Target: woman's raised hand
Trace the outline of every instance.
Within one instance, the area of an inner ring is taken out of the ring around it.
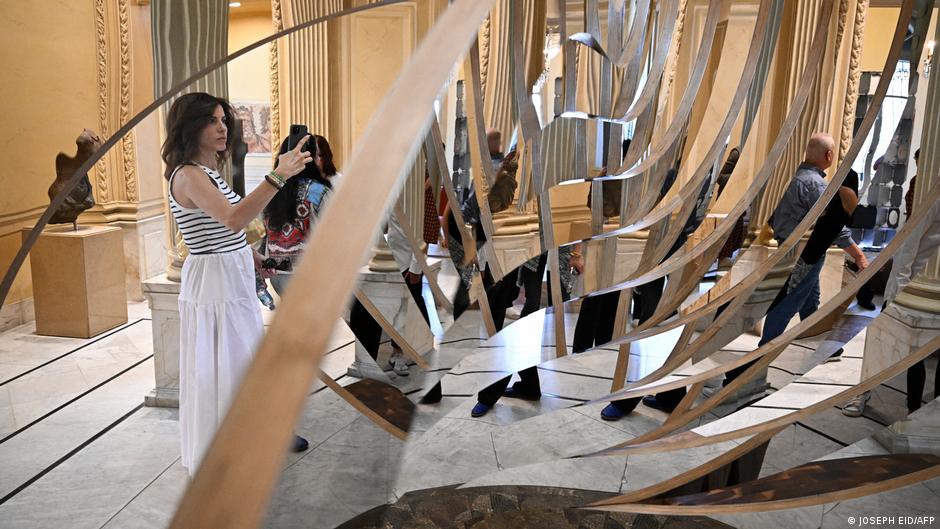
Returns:
[[[303,170],[306,164],[312,162],[312,156],[310,152],[302,150],[310,138],[309,134],[302,138],[294,148],[283,154],[279,155],[276,170],[277,175],[285,179],[295,176]]]

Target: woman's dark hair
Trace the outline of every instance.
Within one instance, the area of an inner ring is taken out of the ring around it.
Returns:
[[[337,171],[333,161],[333,154],[329,144],[325,137],[318,135],[313,135],[309,141],[315,143],[317,151],[321,159],[323,166],[322,174],[327,177],[331,177],[337,174]]]
[[[292,178],[288,179],[285,184],[268,203],[264,210],[264,214],[268,221],[268,228],[275,229],[281,229],[285,223],[292,221],[296,210],[298,189],[302,178],[312,179],[331,189],[332,185],[328,178],[325,178],[315,163],[310,162],[306,165],[302,171]],[[321,150],[321,157],[324,162],[324,168],[331,168],[334,175],[336,171],[332,163],[332,154],[329,150],[328,143],[326,150],[330,158],[325,157]],[[283,154],[287,152],[289,138],[285,138],[281,143],[278,154]],[[312,136],[308,143],[314,142],[319,143],[316,139],[323,136]]]
[[[199,150],[199,136],[205,127],[211,123],[217,106],[221,106],[228,126],[231,127],[234,122],[235,116],[230,104],[224,99],[200,91],[179,96],[172,105],[167,115],[167,135],[162,148],[162,158],[166,165],[165,176],[168,180],[175,169],[180,165],[192,162]],[[216,154],[221,163],[231,152],[235,137],[229,132],[226,139],[226,149]]]

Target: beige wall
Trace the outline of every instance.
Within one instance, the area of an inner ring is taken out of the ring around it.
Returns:
[[[861,65],[861,72],[880,72],[883,68],[889,50],[899,14],[899,8],[878,8],[872,7],[869,11],[866,24],[863,42]]]
[[[84,127],[97,130],[95,36],[94,5],[91,1],[47,0],[39,10],[33,2],[5,2],[0,27],[0,62],[4,65],[6,82],[0,84],[0,112],[6,125],[0,129],[0,143],[3,147],[4,169],[0,175],[0,263],[0,270],[5,272],[19,246],[21,226],[32,226],[48,201],[46,191],[55,177],[55,157],[59,151],[75,154],[75,138]],[[6,305],[31,296],[28,261],[19,275]]]
[[[233,61],[228,65],[229,87],[229,95],[232,100],[253,100],[270,101],[270,80],[269,47],[265,45]],[[270,14],[256,13],[245,15],[237,15],[236,10],[232,10],[229,17],[228,50],[231,53],[272,34],[274,29]]]

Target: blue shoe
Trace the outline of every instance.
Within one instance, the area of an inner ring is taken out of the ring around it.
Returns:
[[[492,406],[484,404],[485,403],[478,402],[471,411],[471,417],[477,418],[486,415],[492,408]]]
[[[302,452],[308,450],[309,444],[306,439],[295,434],[294,439],[292,445],[292,452]]]
[[[618,408],[613,404],[608,404],[601,412],[601,419],[609,421],[615,421],[620,419],[626,414]]]

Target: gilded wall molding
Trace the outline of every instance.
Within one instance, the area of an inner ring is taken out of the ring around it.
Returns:
[[[843,111],[842,124],[840,136],[839,159],[843,159],[851,143],[855,117],[861,72],[860,66],[862,53],[865,25],[868,12],[869,0],[858,0],[854,18],[854,26],[850,51],[849,68]]]
[[[120,98],[119,125],[125,124],[129,118],[131,103],[131,58],[129,12],[128,0],[118,0],[120,47]],[[139,199],[138,194],[134,139],[133,133],[128,133],[122,138],[123,176],[125,187],[125,200],[132,201]]]
[[[107,58],[108,52],[106,24],[106,11],[105,0],[95,0],[96,67],[97,71],[96,79],[97,85],[99,130],[97,132],[103,137],[109,137],[108,116],[108,84],[107,80],[108,64]],[[110,187],[108,182],[105,158],[102,158],[95,166],[97,198],[99,202],[107,202],[110,198]]]
[[[43,213],[49,205],[43,205],[26,210],[0,215],[0,237],[4,237],[17,232],[24,228],[32,227]]]
[[[671,53],[667,59],[667,65],[665,69],[665,77],[661,91],[657,107],[662,112],[667,108],[667,104],[671,99],[671,92],[675,77],[678,64],[678,58],[681,52],[680,48],[685,27],[686,15],[688,4],[688,0],[680,0],[675,28],[672,41],[670,44],[670,50],[678,50],[674,53]],[[671,116],[672,109],[668,109]]]
[[[95,128],[101,137],[107,137],[129,119],[132,103],[132,51],[129,0],[119,0],[109,3],[104,0],[95,0],[96,83],[98,123]],[[130,132],[121,139],[121,148],[110,153],[96,165],[94,178],[96,198],[100,204],[115,201],[133,201],[139,199],[134,132]],[[116,73],[113,62],[117,65]]]
[[[487,84],[490,58],[491,19],[491,14],[484,21],[479,34],[479,42],[481,66],[481,85],[484,95],[485,93]]]
[[[270,94],[271,110],[270,116],[271,120],[272,147],[281,143],[280,132],[280,75],[278,42],[269,43]],[[272,4],[272,21],[276,32],[284,30],[281,9],[281,0],[271,0]]]

